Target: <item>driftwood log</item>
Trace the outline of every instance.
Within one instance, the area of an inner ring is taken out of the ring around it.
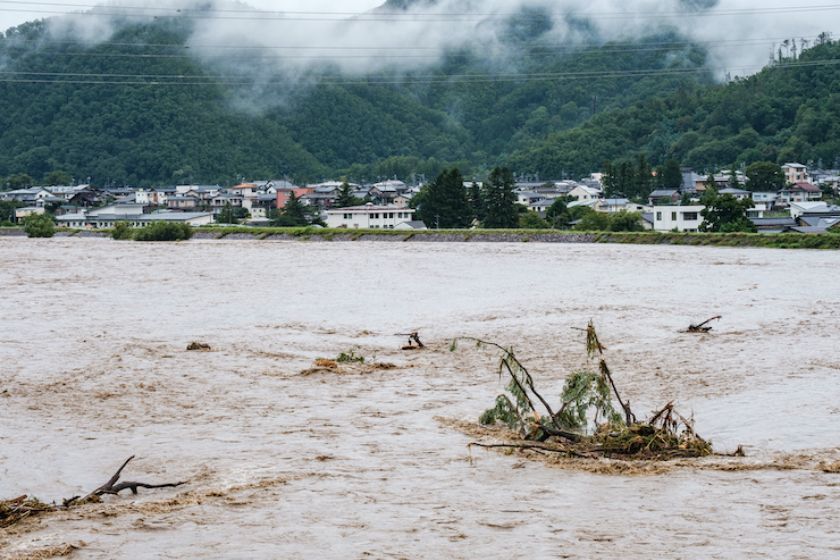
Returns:
[[[82,498],[78,496],[62,501],[65,507],[77,502],[84,503],[100,497],[104,495],[117,495],[124,490],[130,490],[133,495],[138,494],[138,488],[154,489],[165,488],[174,488],[186,484],[186,481],[171,483],[153,484],[142,482],[119,482],[122,472],[125,468],[136,456],[132,455],[125,461],[108,481]]]
[[[707,324],[713,321],[722,319],[722,316],[716,316],[710,318],[703,322],[698,324],[691,324],[688,328],[687,332],[692,333],[707,333],[711,331],[713,327]]]
[[[178,487],[187,483],[187,481],[155,484],[143,482],[135,482],[131,481],[119,482],[122,472],[135,457],[131,455],[118,469],[109,480],[85,496],[76,496],[62,500],[61,505],[44,503],[37,499],[26,495],[9,500],[0,500],[0,528],[8,527],[17,523],[28,517],[44,513],[70,509],[70,508],[88,503],[98,502],[103,495],[116,495],[125,490],[129,490],[136,495],[139,488],[153,489]]]

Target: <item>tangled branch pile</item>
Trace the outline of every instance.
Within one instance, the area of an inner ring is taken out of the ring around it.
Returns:
[[[63,500],[60,505],[54,503],[48,504],[26,495],[8,500],[0,500],[0,528],[10,527],[29,517],[33,517],[45,513],[66,510],[83,504],[100,502],[103,495],[116,495],[125,490],[129,490],[136,495],[139,488],[154,489],[176,487],[186,484],[186,482],[151,484],[143,482],[119,482],[122,472],[134,456],[130,456],[120,467],[108,481],[91,492],[84,496],[76,496]]]
[[[673,402],[667,404],[649,419],[640,422],[631,409],[629,401],[623,400],[604,357],[605,348],[600,342],[592,322],[585,328],[587,352],[591,362],[597,362],[597,371],[576,371],[565,380],[560,406],[555,410],[537,390],[532,376],[510,349],[478,339],[466,338],[482,346],[492,346],[502,351],[499,367],[499,375],[507,374],[510,380],[505,393],[497,397],[494,407],[487,410],[479,417],[482,425],[503,424],[520,435],[523,441],[509,444],[473,444],[480,447],[515,448],[558,453],[573,457],[659,460],[706,456],[712,453],[711,444],[696,433],[691,422],[675,410]],[[618,403],[620,410],[615,409],[614,400]]]

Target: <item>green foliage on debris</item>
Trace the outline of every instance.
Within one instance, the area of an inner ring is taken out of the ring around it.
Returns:
[[[357,355],[353,349],[348,352],[341,352],[336,359],[336,363],[358,363],[363,364],[365,361],[365,356]]]
[[[492,343],[474,339],[479,346],[491,346],[502,351],[498,372],[511,378],[503,393],[497,396],[493,407],[484,411],[478,421],[485,426],[500,424],[515,432],[523,442],[539,442],[552,445],[539,449],[579,457],[617,457],[631,459],[663,460],[681,457],[700,457],[712,454],[711,444],[695,433],[692,422],[678,413],[670,402],[648,420],[638,421],[627,401],[622,399],[612,374],[604,358],[605,348],[600,342],[591,322],[586,330],[587,348],[591,369],[574,372],[566,378],[560,398],[560,406],[555,410],[538,391],[533,378],[511,349]],[[523,443],[522,449],[530,449],[532,445]]]

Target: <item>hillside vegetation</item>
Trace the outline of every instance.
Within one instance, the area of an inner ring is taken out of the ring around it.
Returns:
[[[25,172],[37,181],[57,170],[99,184],[143,184],[165,182],[234,182],[244,178],[289,176],[300,182],[341,175],[357,180],[423,174],[430,178],[447,165],[458,165],[468,178],[501,164],[546,178],[581,175],[600,169],[604,162],[644,152],[653,165],[671,158],[698,167],[762,160],[822,160],[829,165],[840,154],[839,69],[834,65],[766,69],[756,76],[727,85],[716,85],[704,68],[706,53],[667,33],[639,39],[640,50],[610,44],[579,50],[558,49],[541,39],[538,22],[524,29],[512,25],[506,59],[490,61],[478,55],[482,45],[451,52],[431,68],[348,79],[323,69],[309,85],[284,89],[282,75],[272,76],[268,87],[255,88],[261,76],[231,76],[192,57],[184,46],[190,33],[189,19],[161,18],[150,24],[126,24],[106,42],[92,46],[51,39],[44,22],[29,23],[5,32],[0,46],[0,177]],[[840,45],[828,44],[804,52],[801,62],[840,59]],[[694,72],[628,76],[636,70],[680,69]],[[501,71],[524,76],[514,81],[487,79]],[[185,81],[159,76],[187,76]]]

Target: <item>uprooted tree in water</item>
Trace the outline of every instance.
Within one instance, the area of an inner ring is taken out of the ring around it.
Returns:
[[[125,467],[135,458],[132,454],[121,466],[108,481],[91,492],[84,496],[76,496],[63,500],[61,504],[46,503],[26,495],[8,500],[0,500],[0,528],[9,527],[27,518],[36,516],[46,513],[64,510],[90,503],[99,503],[103,495],[117,495],[124,490],[128,490],[133,494],[138,494],[138,488],[154,489],[179,487],[187,483],[186,481],[153,484],[144,482],[119,481]]]
[[[533,378],[525,366],[518,360],[513,351],[494,343],[472,338],[460,338],[502,350],[498,373],[510,377],[505,393],[498,396],[494,407],[485,411],[480,418],[481,425],[503,424],[521,436],[522,442],[495,444],[472,444],[480,447],[525,449],[588,458],[608,457],[613,458],[658,460],[706,456],[712,453],[711,444],[695,433],[692,422],[675,410],[673,402],[667,404],[647,420],[639,421],[631,409],[629,401],[622,399],[604,356],[605,348],[600,342],[592,322],[585,328],[587,353],[594,369],[574,372],[565,381],[559,407],[555,408],[537,391]]]

